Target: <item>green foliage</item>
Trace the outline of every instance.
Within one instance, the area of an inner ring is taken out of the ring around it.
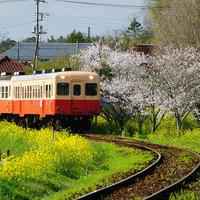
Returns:
[[[57,39],[53,37],[55,36],[50,36],[50,39],[49,37],[48,42],[59,42],[63,43],[61,42],[70,43],[84,43],[91,42],[91,39],[89,38],[85,35],[79,31],[77,32],[76,30],[72,30],[74,31],[65,37],[63,36],[61,36],[57,38]]]
[[[192,114],[188,115],[188,116],[183,122],[183,128],[182,133],[177,133],[176,127],[176,123],[175,118],[171,115],[169,114],[165,116],[160,125],[154,134],[150,134],[151,132],[151,122],[149,116],[145,117],[143,124],[142,122],[142,128],[138,122],[138,120],[136,117],[130,118],[129,119],[124,125],[123,130],[123,135],[131,137],[136,136],[143,139],[148,137],[152,135],[155,135],[155,137],[159,136],[164,135],[167,137],[172,137],[173,139],[174,135],[175,135],[179,137],[179,134],[184,135],[184,133],[187,133],[198,130],[200,126],[196,119]],[[122,134],[121,130],[115,122],[111,119],[107,120],[108,119],[104,117],[98,117],[97,124],[93,123],[92,130],[97,133],[106,134],[116,134],[120,135]]]
[[[12,40],[8,38],[9,39],[4,40],[0,42],[0,53],[4,52],[16,45],[16,41],[14,40]]]
[[[38,62],[38,66],[37,70],[49,70],[54,68],[55,69],[70,68],[75,71],[80,69],[80,63],[78,58],[74,56],[62,56],[64,57],[60,57],[46,61],[40,61]],[[26,67],[26,74],[32,74],[32,68],[30,67]]]
[[[29,37],[25,39],[24,38],[23,42],[36,42],[36,37]]]
[[[184,191],[184,192],[176,194],[172,194],[170,198],[170,200],[200,200],[199,194],[198,194],[194,192],[188,191]]]
[[[135,17],[134,17],[132,21],[130,22],[127,32],[132,34],[132,36],[136,38],[136,37],[140,35],[144,30],[141,23],[137,21]]]
[[[106,119],[101,116],[98,116],[97,118],[97,122],[95,119],[92,124],[91,131],[96,133],[99,134],[121,134],[121,133],[113,122],[111,121],[108,122]]]
[[[40,61],[38,64],[38,69],[46,69],[48,70],[50,68],[60,69],[64,67],[68,68],[72,68],[74,70],[78,70],[80,65],[79,60],[77,57],[69,56],[62,56],[64,57],[60,57],[47,61]]]
[[[149,133],[151,128],[149,119],[146,119],[142,125],[142,127],[140,127],[136,119],[132,118],[134,119],[129,120],[127,124],[125,126],[125,135],[130,137],[134,136],[138,136],[140,138],[146,138]]]
[[[103,38],[103,40],[104,44],[108,45],[110,48],[115,49],[115,48],[119,49],[123,51],[126,51],[134,48],[135,46],[145,44],[151,44],[153,40],[154,34],[153,36],[153,32],[149,29],[145,29],[136,37],[133,35],[127,33],[127,31],[125,31],[120,35],[115,37],[113,36],[107,36]]]
[[[160,126],[156,132],[148,135],[147,139],[152,142],[155,143],[163,144],[172,145],[184,148],[187,148],[193,151],[195,151],[200,152],[200,139],[199,141],[200,130],[199,125],[192,115],[190,115],[184,120],[183,125],[184,129],[181,133],[177,133],[175,124],[175,120],[172,116],[168,115],[167,115],[162,122]]]

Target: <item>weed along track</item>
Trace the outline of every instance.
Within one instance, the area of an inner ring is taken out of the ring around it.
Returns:
[[[151,200],[163,200],[167,199],[171,193],[177,189],[180,189],[183,184],[188,181],[194,176],[196,172],[200,167],[200,156],[197,154],[189,151],[176,148],[153,144],[117,137],[109,136],[87,135],[86,137],[92,140],[106,142],[111,142],[119,145],[137,148],[145,150],[152,151],[156,156],[155,160],[148,167],[134,175],[130,175],[126,178],[111,185],[80,197],[78,200],[84,200],[88,199],[95,200],[99,199],[114,200],[132,200],[136,199]]]

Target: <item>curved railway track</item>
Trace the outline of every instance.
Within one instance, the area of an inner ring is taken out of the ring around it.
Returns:
[[[139,141],[135,140],[130,140],[125,138],[109,136],[89,135],[85,135],[88,139],[97,141],[102,142],[111,142],[119,145],[124,146],[132,147],[142,149],[153,152],[156,156],[156,158],[148,167],[141,171],[109,186],[104,187],[80,197],[76,200],[132,200],[136,199],[151,200],[167,200],[172,192],[182,187],[184,183],[191,180],[191,179],[196,173],[200,168],[200,158],[199,154],[190,151],[162,145],[158,145]]]

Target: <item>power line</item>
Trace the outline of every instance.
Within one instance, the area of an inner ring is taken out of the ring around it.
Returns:
[[[29,2],[26,0],[1,0],[0,3],[7,3],[20,2]]]
[[[32,20],[32,21],[27,22],[29,21],[19,24],[17,24],[9,26],[3,26],[1,27],[0,25],[1,30],[2,28],[5,29],[14,29],[20,27],[22,27],[28,25],[33,25],[31,24],[36,22],[36,20]]]
[[[60,1],[72,4],[86,5],[93,6],[111,7],[120,8],[134,8],[145,9],[149,9],[149,6],[143,5],[138,5],[124,4],[120,4],[104,3],[100,3],[86,2],[78,1],[62,0],[58,0],[56,1]]]

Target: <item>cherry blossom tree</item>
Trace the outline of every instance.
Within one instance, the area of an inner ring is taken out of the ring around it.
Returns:
[[[156,92],[152,93],[152,85],[148,83],[148,79],[147,72],[145,68],[148,61],[148,57],[143,54],[135,52],[130,54],[126,52],[114,51],[106,47],[97,45],[97,46],[89,48],[86,52],[84,52],[82,57],[82,61],[84,65],[83,70],[92,70],[99,71],[105,67],[105,66],[109,67],[112,76],[108,78],[103,77],[102,82],[102,90],[103,96],[110,100],[110,107],[106,106],[103,113],[107,120],[113,120],[121,132],[123,130],[124,126],[129,119],[133,117],[137,120],[138,124],[138,129],[141,134],[142,130],[142,126],[150,111],[153,111],[150,109],[146,109],[152,106],[156,107],[156,102],[159,98],[155,97],[151,97],[157,95]],[[160,112],[160,108],[158,112],[155,108],[154,113],[150,116],[153,116],[152,124],[152,130],[155,131],[159,123],[157,123],[158,115]]]
[[[178,131],[182,129],[183,121],[194,108],[197,102],[199,102],[200,98],[200,54],[197,49],[193,48],[176,49],[169,47],[165,47],[159,55],[153,56],[151,59],[151,64],[152,66],[150,75],[152,75],[152,78],[157,86],[157,88],[160,92],[163,99],[162,107],[173,114],[176,120],[177,129]]]
[[[146,56],[140,53],[135,52],[131,53],[114,50],[102,45],[97,44],[96,46],[92,46],[81,54],[81,59],[83,66],[83,70],[89,70],[96,71],[102,76],[102,95],[108,99],[110,103],[110,109],[106,108],[104,111],[104,115],[111,120],[114,120],[121,131],[128,120],[133,117],[137,120],[139,132],[141,132],[143,124],[147,117],[151,120],[151,131],[155,133],[167,111],[173,114],[176,120],[177,130],[182,128],[183,121],[188,115],[199,101],[200,93],[200,54],[196,49],[192,48],[176,49],[169,47],[162,49],[158,54],[151,56]]]

